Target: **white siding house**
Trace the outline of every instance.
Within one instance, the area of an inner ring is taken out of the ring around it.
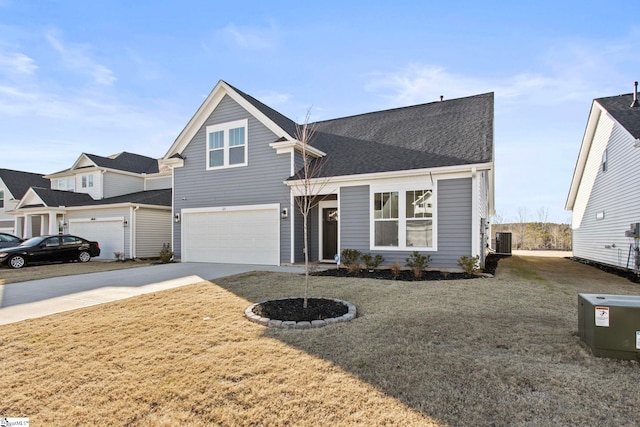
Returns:
[[[640,222],[640,187],[636,186],[640,179],[640,107],[634,104],[636,93],[596,99],[592,105],[572,181],[565,209],[572,211],[573,245],[573,253],[575,257],[621,268],[636,269],[637,239],[625,235],[631,224]]]

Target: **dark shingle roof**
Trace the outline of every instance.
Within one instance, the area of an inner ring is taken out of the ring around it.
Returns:
[[[616,96],[600,98],[595,100],[606,109],[616,121],[617,121],[636,139],[640,138],[640,107],[630,108],[630,106],[633,101],[633,94],[626,94]]]
[[[29,188],[34,186],[43,187],[48,187],[51,182],[47,179],[43,178],[43,174],[39,174],[35,173],[18,171],[7,169],[0,169],[0,177],[15,199],[21,199],[25,193]]]
[[[317,122],[316,133],[311,145],[327,153],[320,176],[335,176],[451,166],[489,162],[493,161],[493,147],[494,93],[489,93],[474,96],[358,115],[339,119]]]
[[[157,190],[150,190],[127,194],[93,201],[89,204],[97,205],[106,204],[129,203],[164,206],[171,206],[172,202],[172,189],[159,189]]]
[[[247,94],[226,82],[224,82],[228,85],[246,100],[250,103],[291,136],[295,138],[296,127],[296,123],[280,113]]]
[[[78,193],[60,190],[55,190],[48,188],[32,187],[33,191],[42,199],[46,206],[50,207],[67,206],[75,206],[87,204],[93,201],[93,199],[90,195],[83,193]]]
[[[104,157],[85,153],[86,156],[94,162],[97,166],[129,172],[138,173],[157,173],[159,172],[157,159],[132,153],[124,152],[110,157]]]
[[[46,188],[33,188],[37,195],[45,202],[46,206],[51,207],[65,206],[68,207],[97,205],[127,203],[142,204],[162,206],[171,206],[172,196],[172,189],[166,189],[152,190],[133,193],[107,198],[95,200],[87,194],[60,190],[54,190]]]

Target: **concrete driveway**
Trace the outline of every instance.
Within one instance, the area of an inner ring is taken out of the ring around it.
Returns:
[[[286,267],[249,265],[201,263],[173,263],[152,266],[60,277],[8,284],[0,287],[0,325],[108,302],[148,293],[155,292],[217,278],[253,271],[267,271],[303,273],[305,267]]]

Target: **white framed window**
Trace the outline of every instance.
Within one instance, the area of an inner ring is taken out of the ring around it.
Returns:
[[[0,208],[4,208],[4,190],[0,190]]]
[[[67,178],[59,178],[57,181],[57,189],[61,190],[70,191],[74,191],[75,189],[75,177],[69,177]]]
[[[602,171],[605,172],[608,170],[608,148],[606,148],[603,153],[602,158],[602,162],[601,167],[602,165]]]
[[[206,127],[206,166],[208,170],[214,169],[243,166],[248,165],[248,119],[240,120]]]
[[[380,191],[373,188],[371,196],[372,203],[371,228],[371,249],[396,250],[435,250],[435,199],[433,190],[429,188],[420,188],[420,186],[404,186],[390,191],[386,190]]]
[[[81,178],[81,187],[84,188],[91,188],[94,186],[93,175],[94,174],[90,174],[88,175],[83,175]]]

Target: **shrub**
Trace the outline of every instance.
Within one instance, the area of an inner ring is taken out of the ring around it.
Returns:
[[[390,267],[390,269],[395,278],[396,277],[400,274],[401,270],[401,266],[398,260],[396,258],[396,260]]]
[[[160,261],[162,264],[171,262],[172,259],[174,254],[169,243],[164,243],[159,255]]]
[[[349,273],[356,273],[360,271],[361,267],[359,261],[361,256],[361,252],[357,250],[353,249],[344,249],[341,253],[341,259],[342,263],[346,266]]]
[[[418,278],[422,277],[423,271],[428,265],[431,260],[429,255],[425,256],[421,254],[417,251],[414,251],[410,257],[406,259],[406,266],[411,268],[413,272],[415,277]]]
[[[383,256],[381,254],[377,254],[373,256],[369,253],[365,254],[361,254],[363,255],[361,257],[364,262],[368,270],[369,269],[374,269],[378,267],[384,260]]]
[[[124,261],[124,252],[115,251],[114,254],[116,261]]]
[[[480,270],[479,259],[479,255],[477,255],[473,257],[461,256],[457,263],[467,274],[473,274]]]

